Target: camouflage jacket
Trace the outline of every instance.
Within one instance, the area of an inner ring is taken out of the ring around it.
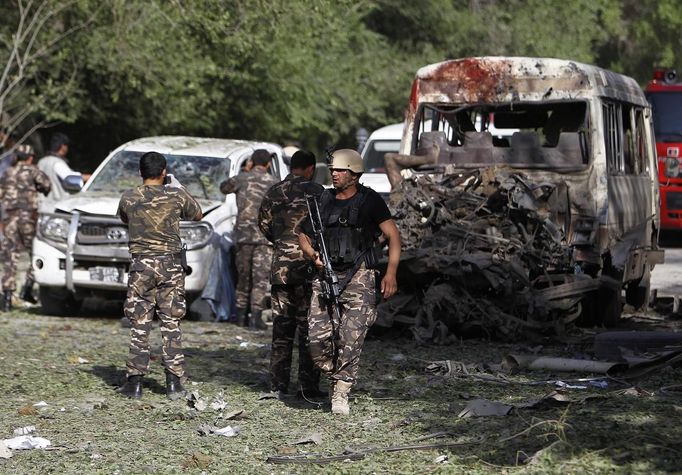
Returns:
[[[194,220],[201,214],[201,208],[197,201],[183,188],[168,187],[161,185],[154,186],[142,185],[124,193],[120,200],[117,213],[123,222],[128,224],[129,242],[129,250],[131,254],[156,255],[176,254],[181,251],[182,245],[179,231],[181,220]]]
[[[13,166],[7,169],[4,175],[0,181],[0,206],[6,211],[17,209],[28,210],[37,210],[38,206],[38,193],[48,194],[51,187],[50,179],[34,165],[23,161],[19,161]]]
[[[290,174],[283,181],[272,186],[265,195],[259,210],[259,227],[265,237],[274,244],[274,253],[271,274],[271,281],[272,285],[287,284],[296,284],[304,282],[308,276],[309,263],[304,257],[298,243],[298,229],[300,224],[308,214],[305,198],[305,194],[312,194],[318,196],[322,193],[323,187],[302,177]]]
[[[269,244],[259,230],[258,223],[258,211],[265,194],[270,187],[277,182],[276,178],[266,171],[255,166],[252,170],[238,174],[221,183],[220,188],[221,192],[226,194],[235,193],[237,202],[238,214],[234,234],[234,241],[238,243],[261,244]]]

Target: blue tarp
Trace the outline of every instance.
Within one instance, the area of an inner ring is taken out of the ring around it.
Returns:
[[[231,250],[233,243],[231,236],[227,233],[222,235],[214,234],[213,241],[209,244],[218,248],[210,268],[208,280],[202,293],[201,298],[206,300],[216,317],[216,321],[232,321],[236,320],[236,305],[234,281],[232,275],[232,255]]]

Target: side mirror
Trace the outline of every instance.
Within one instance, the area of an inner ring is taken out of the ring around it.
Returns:
[[[680,164],[677,158],[667,157],[665,164],[665,176],[670,178],[674,178],[678,177],[680,170]]]
[[[79,192],[84,184],[82,176],[78,175],[69,175],[61,182],[65,190],[71,193]]]

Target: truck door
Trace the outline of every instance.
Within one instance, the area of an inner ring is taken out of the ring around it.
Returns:
[[[650,246],[651,223],[657,217],[652,212],[655,195],[655,185],[651,170],[650,141],[647,137],[650,130],[646,125],[645,108],[615,101],[603,103],[603,126],[607,166],[608,188],[608,221],[609,243],[613,265],[619,268],[626,264],[630,254],[635,249]]]

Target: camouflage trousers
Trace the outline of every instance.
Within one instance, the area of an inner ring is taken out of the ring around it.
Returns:
[[[273,285],[271,289],[273,316],[273,326],[272,347],[270,365],[270,385],[272,391],[287,391],[290,378],[292,357],[295,335],[298,328],[298,343],[299,355],[298,378],[299,387],[305,392],[318,389],[320,373],[313,363],[308,344],[308,311],[310,303],[311,289],[309,283],[302,283],[293,285]]]
[[[5,239],[0,248],[2,254],[4,265],[4,270],[2,278],[2,289],[8,291],[12,291],[16,290],[16,277],[17,263],[19,259],[20,253],[25,252],[29,253],[29,264],[26,276],[26,280],[33,280],[33,272],[30,256],[32,248],[32,240],[36,233],[36,224],[37,216],[36,211],[26,210],[10,210],[4,223],[4,231]]]
[[[339,321],[335,316],[332,308],[322,296],[319,278],[315,278],[313,282],[312,296],[308,318],[310,349],[314,364],[331,380],[339,380],[351,383],[355,382],[361,353],[367,331],[376,320],[376,284],[375,270],[366,269],[363,265],[355,274],[341,294],[342,307]],[[345,278],[346,272],[337,272],[340,282]]]
[[[249,308],[249,302],[251,312],[264,310],[265,299],[269,291],[269,282],[273,251],[272,247],[269,245],[238,243],[236,247],[236,263],[237,273],[236,298],[236,304],[238,308]]]
[[[186,312],[184,276],[179,255],[167,255],[163,256],[141,256],[132,258],[129,272],[127,297],[124,306],[124,313],[131,323],[129,353],[126,366],[128,376],[145,374],[149,371],[150,351],[149,339],[155,310],[159,320],[162,339],[162,363],[166,370],[182,378],[185,371],[185,364],[182,346],[180,323]]]

